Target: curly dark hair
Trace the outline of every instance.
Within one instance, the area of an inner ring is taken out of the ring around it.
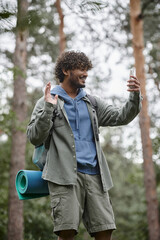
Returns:
[[[63,82],[65,76],[62,70],[66,70],[65,71],[69,70],[73,70],[77,69],[82,70],[87,70],[87,71],[91,69],[92,68],[92,64],[90,60],[88,58],[83,52],[73,51],[68,51],[63,53],[58,57],[55,68],[55,73],[56,79],[57,79],[61,82]]]

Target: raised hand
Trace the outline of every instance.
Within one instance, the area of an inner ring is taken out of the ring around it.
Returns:
[[[132,92],[139,92],[140,90],[140,83],[138,79],[134,76],[130,76],[130,79],[126,82],[128,82],[127,86],[129,87],[127,90],[127,91]]]
[[[51,90],[51,83],[50,82],[48,83],[47,84],[45,88],[45,92],[44,97],[45,97],[45,101],[53,104],[57,104],[58,96],[59,95],[55,95],[55,97],[53,98],[50,92]]]

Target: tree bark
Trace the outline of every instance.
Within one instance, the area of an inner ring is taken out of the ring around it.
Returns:
[[[27,28],[27,16],[28,4],[27,0],[18,0],[17,24],[16,39],[16,45],[14,55],[14,84],[13,107],[14,119],[12,129],[12,144],[11,155],[10,168],[9,191],[8,219],[8,240],[23,240],[23,202],[19,200],[16,192],[15,185],[15,178],[17,173],[20,169],[24,169],[25,163],[26,138],[25,129],[25,122],[27,114],[26,93],[26,82],[25,84],[26,76],[26,68],[27,48],[26,50],[27,44],[27,37],[28,33]]]
[[[145,72],[144,68],[145,62],[143,52],[144,47],[143,32],[143,24],[140,5],[140,0],[130,0],[130,12],[131,30],[133,37],[132,41],[134,53],[135,63],[136,70],[138,79],[140,80],[141,86],[141,90],[143,98],[143,106],[139,116],[139,121],[141,133],[142,144],[143,152],[143,156],[144,180],[146,196],[147,206],[147,217],[148,221],[149,239],[152,240],[160,240],[159,212],[158,214],[158,202],[156,188],[156,184],[154,166],[152,159],[152,144],[150,136],[150,118],[148,114],[148,103],[146,93],[146,83]]]
[[[55,6],[56,4],[57,11],[59,15],[60,22],[59,29],[59,36],[60,38],[59,43],[59,47],[60,53],[61,55],[62,51],[63,53],[66,47],[66,37],[64,31],[64,17],[63,12],[61,6],[61,0],[56,0]]]

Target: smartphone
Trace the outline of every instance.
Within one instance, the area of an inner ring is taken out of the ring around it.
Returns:
[[[136,77],[136,71],[135,67],[134,67],[130,69],[130,76],[132,76]]]
[[[130,79],[134,79],[131,77],[132,76],[136,77],[136,68],[134,67],[130,69],[130,75]],[[134,86],[130,86],[130,89],[134,89]]]

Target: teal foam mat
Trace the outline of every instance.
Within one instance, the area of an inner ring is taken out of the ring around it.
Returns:
[[[16,188],[18,195],[19,199],[22,200],[37,198],[43,197],[49,195],[48,185],[47,181],[43,180],[42,177],[42,173],[41,171],[25,170],[21,170],[17,173],[16,180]]]

